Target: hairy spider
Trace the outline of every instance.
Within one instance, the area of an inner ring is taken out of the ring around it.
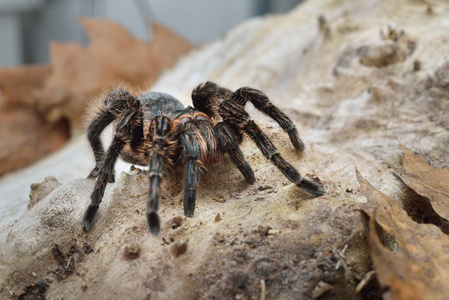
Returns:
[[[178,166],[184,166],[184,212],[187,217],[192,217],[194,212],[200,168],[205,165],[218,163],[222,161],[224,154],[227,154],[246,180],[252,184],[255,180],[254,173],[237,145],[242,141],[244,133],[252,139],[263,154],[268,159],[292,182],[304,190],[314,195],[319,196],[324,194],[323,188],[312,181],[303,178],[293,166],[282,158],[275,146],[255,123],[244,109],[247,102],[251,101],[255,107],[275,120],[288,135],[294,147],[302,151],[304,146],[293,123],[286,115],[273,105],[264,93],[255,89],[244,87],[233,92],[212,82],[205,82],[192,91],[193,106],[184,107],[178,100],[168,94],[153,92],[142,94],[136,97],[125,90],[119,89],[108,94],[88,127],[87,136],[95,156],[96,165],[87,178],[97,178],[91,197],[91,203],[83,216],[83,226],[86,231],[92,226],[106,187],[108,182],[114,182],[114,165],[119,155],[125,161],[135,164],[149,166],[149,187],[147,205],[147,218],[149,229],[154,236],[160,232],[160,221],[158,213],[160,198],[160,186],[164,172]],[[115,120],[115,134],[106,154],[100,139],[101,132]]]

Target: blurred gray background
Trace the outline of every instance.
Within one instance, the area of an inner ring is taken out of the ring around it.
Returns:
[[[246,19],[257,15],[286,12],[298,5],[302,0],[161,0],[12,0],[0,0],[0,67],[10,67],[25,64],[37,64],[48,63],[49,59],[48,42],[53,41],[74,41],[86,46],[88,38],[77,20],[77,16],[105,17],[116,21],[128,29],[134,36],[146,40],[151,40],[151,33],[147,22],[157,22],[164,25],[185,38],[193,44],[198,45],[217,38]]]

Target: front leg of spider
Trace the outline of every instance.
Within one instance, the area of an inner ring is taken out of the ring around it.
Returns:
[[[106,96],[100,109],[95,112],[94,118],[87,128],[87,137],[94,154],[96,164],[94,168],[87,177],[93,179],[97,178],[100,172],[100,166],[106,155],[100,138],[101,134],[106,127],[117,118],[121,112],[126,106],[128,104],[131,108],[137,103],[137,99],[131,95],[128,91],[121,89],[117,89]],[[109,183],[115,182],[113,172],[108,178]]]
[[[130,142],[132,140],[133,128],[136,125],[132,122],[137,119],[137,111],[131,109],[124,112],[117,124],[116,131],[117,132],[104,158],[99,165],[99,173],[95,185],[94,190],[91,195],[91,203],[88,207],[84,215],[82,225],[85,230],[89,230],[95,221],[95,217],[99,208],[99,204],[101,203],[108,180],[113,175],[115,163],[119,155],[125,144]]]
[[[174,145],[172,142],[173,138],[171,130],[172,128],[172,123],[170,119],[164,116],[156,116],[152,121],[151,128],[154,128],[153,138],[147,136],[147,140],[152,142],[146,146],[150,149],[149,176],[149,187],[147,203],[147,220],[150,231],[153,235],[158,235],[160,231],[160,219],[157,212],[159,208],[161,190],[160,189],[162,181],[162,173],[164,165],[166,165],[168,156],[173,150]]]
[[[153,119],[154,125],[154,135],[150,150],[150,168],[149,172],[150,182],[147,205],[147,218],[149,229],[154,236],[160,234],[160,219],[157,212],[159,208],[160,198],[160,187],[162,179],[162,170],[167,161],[169,154],[175,152],[176,142],[173,142],[174,139],[172,129],[173,124],[169,118],[163,116]],[[184,212],[186,217],[192,217],[194,213],[196,200],[196,193],[198,184],[200,148],[195,131],[197,134],[200,125],[188,122],[186,122],[178,133],[179,138],[182,149],[181,153],[184,164]]]
[[[197,190],[199,173],[198,166],[198,160],[200,153],[199,145],[197,140],[195,136],[189,132],[184,132],[181,136],[182,143],[184,150],[184,159],[185,163],[184,176],[184,212],[186,217],[192,217],[194,213],[196,200],[196,194]]]

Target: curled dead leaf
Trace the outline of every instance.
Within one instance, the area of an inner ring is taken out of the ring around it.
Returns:
[[[412,220],[396,200],[378,191],[356,171],[357,178],[361,186],[361,191],[367,198],[367,202],[360,207],[370,218],[370,253],[379,283],[385,290],[383,295],[384,299],[446,299],[449,294],[449,237],[433,224],[419,224]],[[394,236],[397,244],[397,249],[394,253],[385,246],[378,234],[383,230]]]
[[[449,171],[444,169],[438,169],[432,167],[411,152],[408,148],[401,146],[404,156],[402,162],[405,170],[405,174],[398,174],[405,184],[421,196],[428,198],[436,213],[447,220],[449,220]]]

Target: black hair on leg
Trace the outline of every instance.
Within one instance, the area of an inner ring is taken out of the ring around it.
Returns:
[[[100,137],[104,129],[113,121],[118,118],[123,110],[130,108],[138,109],[140,105],[139,101],[127,91],[119,89],[108,94],[102,104],[99,111],[95,113],[94,119],[89,125],[87,131],[87,137],[93,151],[95,157],[96,165],[87,178],[96,178],[99,174],[99,167],[101,162],[105,156],[105,152]],[[108,182],[114,182],[114,173],[108,178]]]
[[[184,171],[184,212],[187,217],[192,217],[194,213],[195,207],[197,186],[198,184],[199,171],[198,160],[200,153],[199,143],[194,134],[191,134],[189,128],[181,135],[182,144],[184,149],[185,170]]]
[[[259,110],[274,119],[289,136],[291,142],[296,149],[301,151],[305,148],[304,144],[300,138],[294,124],[288,116],[271,103],[269,99],[264,93],[259,90],[247,87],[243,87],[235,91],[232,97],[232,100],[243,107],[245,107],[246,103],[249,101]]]
[[[248,183],[255,183],[255,177],[253,172],[249,164],[245,159],[243,154],[238,146],[237,142],[233,133],[227,124],[223,122],[219,122],[215,127],[216,132],[216,136],[222,151],[228,153],[231,160],[234,164],[240,171]]]
[[[150,231],[153,235],[158,235],[160,232],[160,219],[157,212],[159,208],[161,191],[160,188],[162,181],[162,176],[163,168],[166,163],[167,157],[170,153],[171,142],[172,138],[171,131],[172,127],[172,123],[170,119],[164,116],[156,116],[152,121],[151,127],[155,126],[150,151],[149,176],[149,187],[147,203],[147,220]]]
[[[240,127],[246,134],[248,134],[267,159],[271,160],[274,165],[292,182],[301,188],[312,194],[319,196],[323,195],[324,191],[322,187],[306,179],[302,178],[297,170],[289,163],[283,159],[276,148],[270,140],[254,122],[249,116],[242,106],[230,101],[225,101],[220,106],[219,111],[225,122],[233,123]]]
[[[102,160],[104,159],[105,153],[102,143],[100,139],[101,133],[116,117],[107,111],[103,111],[97,118],[92,121],[87,130],[87,136],[92,149],[94,153],[96,164],[95,168],[92,170],[88,176],[88,178],[96,178],[99,174],[99,166]],[[114,180],[112,177],[110,182],[113,182]]]
[[[117,125],[117,132],[104,158],[101,162],[99,168],[99,173],[95,185],[94,190],[91,195],[91,203],[84,214],[83,221],[83,227],[86,231],[93,225],[95,216],[101,203],[108,180],[114,173],[114,165],[119,155],[125,144],[130,142],[132,140],[132,136],[134,124],[132,120],[134,120],[137,111],[133,110],[127,110],[120,119]]]

